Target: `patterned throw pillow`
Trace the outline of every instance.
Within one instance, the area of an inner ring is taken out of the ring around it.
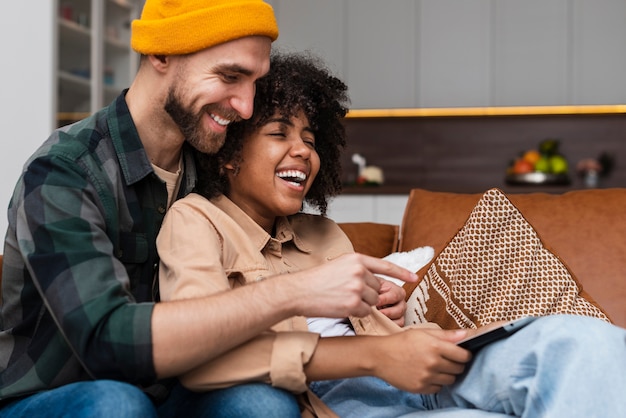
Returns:
[[[474,208],[464,225],[429,265],[425,266],[419,273],[422,279],[407,299],[408,308],[406,316],[407,324],[434,322],[446,329],[463,328],[474,328],[499,320],[510,320],[525,316],[540,316],[562,313],[592,316],[610,322],[604,311],[584,292],[574,276],[558,257],[546,247],[537,233],[501,190],[491,189],[484,194]]]

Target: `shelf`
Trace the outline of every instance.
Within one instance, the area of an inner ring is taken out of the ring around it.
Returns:
[[[89,116],[91,114],[88,112],[60,112],[58,113],[57,114],[57,119],[63,121],[75,121],[83,119]]]
[[[124,53],[128,54],[130,51],[130,47],[128,43],[128,41],[119,39],[119,38],[110,37],[106,37],[105,40],[106,46],[118,51],[122,53]]]
[[[114,100],[118,96],[119,96],[123,89],[121,86],[120,88],[113,86],[105,86],[104,89],[104,96],[105,104],[108,104]]]
[[[505,182],[510,185],[529,186],[566,186],[571,184],[571,178],[566,174],[551,174],[540,172],[532,172],[530,173],[506,175]]]
[[[59,71],[59,79],[61,83],[69,85],[74,88],[79,89],[85,89],[88,93],[90,85],[90,78],[82,76],[73,74],[67,71]]]
[[[61,52],[61,64],[63,64],[63,58],[68,57],[70,52],[74,56],[86,54],[88,55],[91,47],[91,30],[72,21],[61,19],[59,22],[59,38],[60,44],[64,46]]]
[[[125,0],[109,0],[107,1],[111,4],[119,7],[126,10],[128,12],[130,12],[133,6],[131,3]]]
[[[407,195],[413,187],[407,186],[388,186],[384,185],[378,186],[348,186],[344,185],[342,191],[341,195]]]
[[[68,34],[69,37],[73,37],[77,36],[79,37],[84,36],[91,37],[91,29],[74,21],[62,18],[59,18],[59,27],[63,34]]]
[[[59,72],[58,91],[58,105],[59,111],[66,112],[85,112],[89,110],[91,84],[89,79],[69,73],[69,72],[62,71]]]
[[[111,102],[124,88],[128,87],[138,67],[139,56],[130,48],[130,22],[139,14],[141,0],[62,0],[55,24],[58,32],[56,50],[58,64],[55,75],[57,96],[55,113],[58,125],[73,121],[92,113]]]
[[[346,117],[353,118],[426,117],[453,117],[476,116],[490,116],[559,115],[590,114],[626,114],[626,104],[616,104],[614,105],[548,106],[523,106],[501,107],[469,107],[447,108],[423,108],[357,109],[350,110]]]

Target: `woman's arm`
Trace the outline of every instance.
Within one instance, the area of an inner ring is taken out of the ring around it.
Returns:
[[[471,358],[471,354],[455,344],[467,334],[466,330],[409,329],[389,336],[360,336],[325,338],[320,340],[310,362],[305,365],[305,373],[310,381],[363,376],[376,376],[401,389],[413,392],[426,393],[435,393],[443,386],[454,382],[457,375],[463,372],[465,365]]]

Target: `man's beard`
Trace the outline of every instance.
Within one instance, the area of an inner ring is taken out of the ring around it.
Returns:
[[[170,88],[164,108],[177,125],[188,143],[200,152],[212,154],[216,153],[223,146],[226,136],[226,132],[218,133],[211,131],[206,131],[202,129],[201,120],[205,114],[210,114],[213,109],[217,110],[220,109],[218,105],[208,105],[204,106],[199,114],[195,114],[190,110],[186,109],[176,95],[174,88]],[[231,112],[220,111],[218,114],[225,118],[234,119]]]

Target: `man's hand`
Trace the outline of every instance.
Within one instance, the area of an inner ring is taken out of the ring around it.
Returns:
[[[376,305],[380,312],[395,322],[398,326],[403,327],[405,323],[405,314],[407,306],[405,299],[407,294],[403,288],[390,281],[378,277],[380,283],[379,296],[379,303]]]
[[[277,278],[284,281],[285,291],[289,291],[294,299],[296,314],[309,317],[331,317],[340,318],[352,315],[360,317],[368,315],[371,311],[371,306],[377,306],[381,304],[381,298],[386,300],[385,304],[397,302],[397,290],[392,290],[393,295],[389,295],[389,290],[380,295],[381,281],[375,274],[381,274],[409,282],[417,282],[417,275],[395,264],[382,259],[361,254],[354,253],[344,255],[332,261],[310,269]]]

